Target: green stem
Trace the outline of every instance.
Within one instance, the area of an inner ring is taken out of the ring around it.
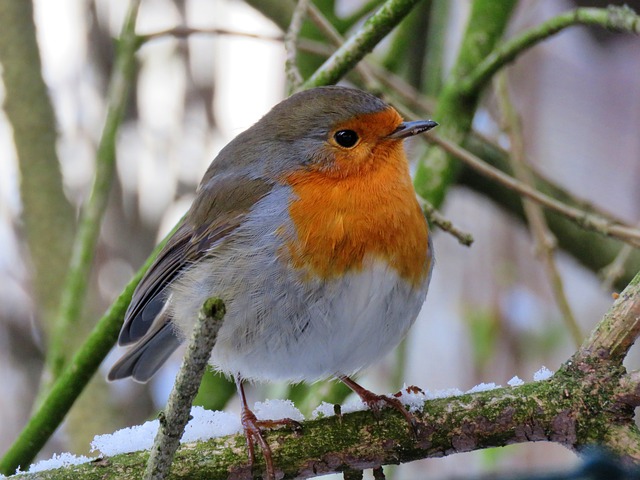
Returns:
[[[438,100],[438,105],[433,117],[440,123],[438,134],[458,144],[470,130],[473,118],[479,97],[479,92],[470,95],[460,90],[460,83],[492,50],[502,35],[517,1],[513,0],[506,0],[498,2],[491,0],[475,0],[472,6],[470,16],[456,62]],[[438,208],[442,202],[450,185],[454,182],[458,172],[459,163],[439,149],[431,148],[419,163],[416,171],[414,183],[417,193]]]
[[[245,0],[245,2],[260,12],[272,21],[284,32],[288,29],[295,6],[295,4],[290,0]]]
[[[361,29],[344,43],[303,85],[303,89],[313,88],[318,86],[334,84],[351,69],[368,53],[409,13],[420,0],[388,0],[377,12],[366,21]]]
[[[424,69],[425,55],[429,33],[428,28],[433,0],[425,0],[418,4],[400,25],[394,34],[381,62],[383,67],[397,75],[401,75],[407,82],[415,88],[419,87]]]
[[[621,7],[611,6],[607,8],[579,8],[559,15],[534,27],[507,41],[486,56],[460,84],[458,88],[464,95],[472,95],[479,91],[497,71],[511,62],[520,54],[535,45],[570,26],[579,25],[588,25],[599,26],[607,29],[640,34],[640,17],[630,8],[626,6]]]
[[[135,75],[135,56],[139,43],[135,31],[135,23],[140,0],[132,0],[120,37],[118,52],[108,95],[108,109],[104,127],[96,158],[96,173],[90,197],[84,208],[77,236],[74,243],[68,275],[65,280],[60,307],[54,327],[47,361],[53,381],[59,376],[67,363],[72,349],[70,344],[71,334],[80,317],[84,303],[88,286],[88,280],[100,230],[101,220],[105,211],[115,169],[116,136],[123,117],[129,96],[129,91]]]
[[[446,36],[447,20],[449,15],[450,5],[449,0],[433,0],[431,7],[431,11],[427,30],[428,40],[427,38],[426,67],[423,80],[424,92],[428,95],[436,96],[441,90],[444,77],[444,60],[446,45]]]
[[[347,17],[342,19],[342,23],[346,28],[340,29],[343,34],[347,29],[351,27],[358,22],[364,17],[369,14],[375,9],[379,7],[384,2],[381,0],[368,0],[363,4],[354,12]]]

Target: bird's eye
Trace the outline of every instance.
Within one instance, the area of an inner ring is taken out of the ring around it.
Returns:
[[[359,139],[358,135],[355,131],[351,130],[338,130],[334,135],[334,139],[337,144],[345,148],[350,148],[356,145]]]

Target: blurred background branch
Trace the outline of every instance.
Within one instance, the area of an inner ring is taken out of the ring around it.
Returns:
[[[132,0],[120,37],[112,76],[110,80],[107,101],[108,105],[104,128],[96,154],[96,169],[90,194],[83,207],[77,235],[73,243],[71,261],[65,279],[59,311],[55,320],[47,354],[47,364],[53,381],[58,378],[74,351],[74,332],[78,325],[89,286],[89,276],[92,266],[101,227],[114,177],[116,157],[116,139],[129,98],[131,86],[135,79],[135,56],[139,43],[135,31],[136,21],[140,0]],[[40,391],[45,395],[51,383],[45,382]]]
[[[59,304],[63,288],[59,280],[66,272],[71,252],[71,244],[75,229],[75,212],[64,192],[56,146],[57,138],[56,119],[43,77],[39,50],[37,45],[32,2],[3,2],[0,6],[0,57],[4,87],[3,109],[12,128],[20,175],[20,192],[22,203],[23,232],[28,248],[32,270],[31,280],[34,286],[35,295],[34,302],[48,332],[53,329],[53,320]]]

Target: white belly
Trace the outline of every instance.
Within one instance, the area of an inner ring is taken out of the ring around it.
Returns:
[[[240,374],[243,378],[261,380],[313,381],[339,374],[349,375],[380,359],[401,341],[417,316],[426,295],[426,283],[420,291],[414,290],[398,277],[396,271],[381,261],[370,261],[362,271],[349,273],[340,280],[315,284],[301,289],[298,280],[263,280],[240,293],[235,282],[231,289],[236,290],[236,295],[226,297],[223,291],[209,292],[195,300],[188,298],[189,308],[203,303],[207,297],[219,295],[225,300],[227,312],[209,363],[227,374]],[[180,304],[187,300],[178,298],[180,292],[174,292],[170,302]],[[180,328],[186,336],[187,325]]]

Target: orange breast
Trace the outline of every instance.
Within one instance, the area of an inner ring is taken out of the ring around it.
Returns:
[[[428,248],[428,228],[414,193],[401,141],[385,140],[370,151],[370,158],[354,165],[355,158],[336,158],[335,164],[339,172],[342,162],[349,162],[349,175],[336,175],[337,171],[328,172],[321,169],[310,169],[289,174],[285,180],[293,189],[295,196],[288,207],[298,236],[287,243],[288,252],[295,266],[326,279],[334,278],[346,272],[362,270],[365,257],[370,256],[387,261],[400,275],[414,286],[419,286],[429,271]]]

